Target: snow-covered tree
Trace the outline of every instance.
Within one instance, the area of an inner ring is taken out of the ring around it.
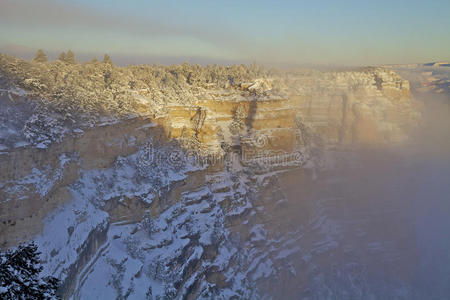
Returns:
[[[196,100],[198,94],[206,91],[219,89],[236,90],[240,93],[247,94],[255,93],[247,88],[254,85],[255,79],[267,78],[267,71],[254,65],[250,67],[245,65],[223,66],[211,66],[191,65],[187,63],[180,65],[163,66],[157,65],[142,65],[122,67],[114,66],[109,55],[105,55],[102,63],[93,62],[82,64],[76,63],[74,53],[70,51],[61,54],[56,62],[38,64],[9,56],[0,54],[0,72],[24,89],[31,91],[36,98],[41,98],[49,112],[61,114],[71,120],[79,116],[93,116],[97,114],[106,115],[124,116],[135,113],[139,109],[145,109],[140,99],[145,98],[152,102],[151,108],[159,109],[163,108],[165,104],[173,102],[186,104]]]
[[[42,49],[39,49],[36,54],[33,60],[33,61],[37,62],[44,63],[48,61],[47,57],[45,53]]]
[[[113,65],[113,63],[109,55],[107,54],[104,55],[103,63],[104,63],[108,64]]]
[[[67,53],[63,52],[59,54],[61,55],[58,56],[58,60],[63,61],[63,63],[66,59],[66,54]]]
[[[60,281],[53,277],[41,277],[40,274],[43,268],[40,264],[39,257],[40,253],[36,245],[33,242],[26,245],[21,245],[14,250],[10,250],[0,253],[0,299],[59,299],[56,295],[56,290]]]
[[[70,50],[69,49],[65,56],[65,62],[69,64],[75,64],[78,62],[76,62],[74,53]]]

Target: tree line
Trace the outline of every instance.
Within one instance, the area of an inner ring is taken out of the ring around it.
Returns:
[[[77,64],[77,62],[75,58],[75,55],[70,49],[66,52],[64,52],[60,53],[57,59],[68,64]],[[48,62],[48,58],[46,54],[42,49],[38,49],[33,59],[34,62],[43,63],[44,63]],[[108,54],[104,54],[104,57],[102,63],[113,64],[112,60]],[[98,62],[97,58],[93,57],[95,58],[90,62]]]
[[[251,96],[255,94],[262,95],[275,92],[281,75],[277,70],[265,68],[254,63],[249,65],[210,65],[204,66],[186,63],[178,65],[129,65],[125,67],[116,66],[112,61],[109,55],[105,54],[102,62],[95,60],[80,64],[76,60],[74,53],[69,50],[63,53],[54,61],[49,62],[44,51],[39,50],[33,60],[29,61],[6,55],[0,53],[0,76],[10,84],[27,90],[30,96],[43,102],[45,107],[69,117],[91,114],[125,115],[144,110],[149,111],[164,109],[169,103],[188,104],[193,103],[200,98],[207,97],[206,93],[230,95],[237,93]],[[253,81],[273,79],[271,89],[265,87],[260,91],[247,89]]]

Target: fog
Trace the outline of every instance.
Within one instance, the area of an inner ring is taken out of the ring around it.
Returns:
[[[301,172],[291,172],[280,179],[280,184],[288,200],[287,207],[282,213],[273,215],[274,230],[299,230],[302,236],[298,242],[302,249],[301,254],[292,260],[297,272],[296,279],[282,278],[270,292],[275,298],[346,299],[450,299],[450,100],[448,95],[416,92],[412,81],[415,98],[423,103],[423,122],[414,133],[411,141],[404,145],[387,147],[383,149],[363,149],[338,154],[344,162],[334,169],[320,172],[315,180]]]

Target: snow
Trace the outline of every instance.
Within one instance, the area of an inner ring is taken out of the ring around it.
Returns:
[[[298,252],[301,251],[301,248],[298,246],[295,247],[290,249],[284,249],[282,250],[277,254],[276,259],[284,259],[290,256],[290,255]]]
[[[82,129],[76,128],[72,130],[73,133],[78,134],[83,134],[84,132]]]
[[[112,168],[80,170],[79,179],[68,187],[70,198],[68,203],[61,205],[46,219],[43,232],[37,238],[45,265],[44,273],[77,282],[72,299],[98,299],[124,297],[131,299],[142,299],[149,290],[154,297],[169,295],[174,291],[174,283],[181,284],[181,291],[187,291],[194,282],[199,281],[204,292],[200,298],[210,298],[212,294],[220,298],[236,297],[255,298],[255,282],[277,275],[276,265],[301,251],[297,240],[284,237],[277,241],[267,239],[267,231],[261,223],[249,227],[250,237],[249,241],[234,241],[230,229],[226,227],[228,218],[238,218],[249,212],[243,225],[250,226],[248,220],[262,212],[253,206],[250,193],[250,181],[259,186],[266,179],[283,171],[277,171],[249,176],[238,162],[224,170],[205,174],[205,184],[182,191],[176,201],[162,206],[171,188],[188,184],[188,179],[205,170],[205,166],[197,166],[187,159],[182,159],[180,164],[171,163],[167,154],[174,150],[171,146],[161,145],[151,140],[148,144],[139,148],[137,153],[124,157],[118,156]],[[59,157],[59,169],[52,172],[47,168],[36,170],[16,182],[18,191],[29,183],[45,195],[57,181],[64,167],[80,158],[63,153]],[[143,202],[143,219],[132,219],[125,214],[119,218],[108,211],[108,204],[116,201],[125,207],[130,199]],[[205,280],[205,270],[215,266],[229,284],[226,288],[219,289],[219,294],[213,294],[217,287]],[[209,261],[202,258],[212,246],[217,254]],[[267,253],[255,247],[259,243],[272,247]],[[152,214],[151,205],[162,208],[157,214]],[[318,219],[318,228],[326,227],[327,222]],[[182,281],[185,270],[189,270],[190,276]],[[134,144],[134,136],[128,136],[128,142]],[[228,200],[225,208],[221,207],[223,200]]]
[[[157,127],[159,125],[156,123],[148,123],[146,124],[141,126],[136,129],[144,129]]]
[[[196,189],[183,192],[179,201],[172,204],[154,218],[148,214],[138,223],[123,220],[112,223],[110,214],[103,209],[108,201],[137,197],[146,204],[151,204],[155,199],[154,195],[164,196],[162,192],[174,183],[185,180],[187,175],[201,170],[189,164],[180,167],[167,164],[142,164],[140,158],[146,150],[145,146],[135,154],[125,157],[118,157],[113,168],[104,169],[81,170],[79,179],[68,187],[73,200],[54,211],[46,220],[43,233],[37,238],[45,263],[44,272],[64,279],[71,275],[71,267],[77,265],[81,253],[106,233],[106,240],[101,243],[79,273],[73,299],[97,299],[121,297],[128,295],[130,299],[142,299],[150,289],[153,297],[170,295],[175,282],[179,282],[185,269],[201,260],[207,246],[218,246],[217,255],[209,264],[229,271],[226,279],[233,283],[233,288],[220,290],[222,297],[237,295],[249,295],[253,292],[243,271],[235,270],[229,265],[233,258],[241,255],[232,241],[228,239],[229,232],[224,226],[226,217],[236,215],[243,208],[251,208],[249,201],[232,202],[232,207],[226,215],[218,203],[224,196],[245,195],[247,190],[242,176],[234,176],[227,172],[220,172],[210,176],[206,175],[207,184]],[[183,283],[184,291],[197,280],[201,281],[205,292],[214,290],[214,285],[206,282],[202,277],[204,268],[193,270],[192,276]],[[273,273],[270,261],[266,260],[254,266],[254,277],[266,277]],[[255,240],[263,240],[265,230],[262,226],[253,228]],[[60,158],[61,167],[70,162],[71,158],[63,154]],[[167,148],[159,149],[155,146],[154,151],[167,151]],[[185,260],[179,261],[180,255],[185,255]],[[142,167],[146,172],[139,172]]]
[[[54,169],[49,165],[48,165],[41,169],[32,168],[31,173],[15,180],[4,182],[5,186],[4,191],[8,196],[4,201],[8,201],[11,199],[22,199],[27,196],[27,194],[30,190],[38,193],[42,197],[46,196],[51,190],[58,181],[62,178],[64,165],[61,165],[60,168]]]
[[[276,241],[267,239],[267,231],[263,224],[250,225],[249,220],[263,211],[254,207],[251,186],[263,181],[263,177],[276,176],[280,171],[267,172],[260,175],[247,175],[247,169],[236,160],[222,171],[206,172],[204,184],[183,190],[184,184],[189,185],[189,179],[204,171],[208,167],[185,157],[176,146],[162,145],[150,139],[147,144],[131,155],[117,158],[113,166],[103,169],[80,169],[78,179],[68,186],[69,199],[46,217],[43,232],[35,239],[42,252],[45,273],[75,283],[73,299],[93,299],[118,298],[143,299],[150,290],[153,297],[170,297],[175,289],[174,284],[180,285],[181,294],[187,292],[192,284],[199,282],[202,293],[199,298],[256,298],[255,285],[257,281],[276,275],[276,265],[301,249],[294,245],[287,248],[288,237]],[[25,136],[34,147],[45,149],[68,134],[82,135],[87,127],[104,126],[119,123],[117,118],[103,117],[66,127],[56,114],[34,114],[26,120]],[[51,170],[49,166],[33,170],[30,174],[8,185],[10,192],[19,193],[30,185],[44,197],[61,178],[64,168],[72,162],[79,162],[79,157],[61,153],[57,170]],[[244,241],[232,234],[233,229],[225,226],[231,220],[239,220],[245,216],[247,220],[242,223],[250,230],[250,238]],[[218,289],[217,285],[206,281],[206,271],[213,267],[224,276],[227,287]],[[142,217],[110,209],[117,203],[123,211],[131,200],[142,206]],[[170,191],[179,187],[182,191],[176,199],[170,199]],[[126,139],[128,146],[136,145],[136,137],[130,134]],[[170,152],[182,155],[180,161],[171,161]],[[138,128],[144,130],[158,125],[150,122]],[[223,133],[231,137],[228,127],[223,122]],[[258,243],[267,246],[267,252],[257,248]],[[111,144],[121,144],[123,140],[116,140]],[[280,248],[290,249],[283,252],[277,252]]]
[[[180,170],[163,168],[146,169],[152,173],[144,173],[143,177],[138,176],[139,163],[138,159],[140,152],[127,157],[119,157],[113,168],[101,170],[84,170],[77,181],[70,186],[70,191],[72,198],[69,204],[60,207],[47,218],[43,233],[36,240],[42,251],[46,262],[44,271],[49,274],[54,274],[64,279],[71,265],[76,264],[81,250],[85,248],[93,230],[99,232],[108,230],[108,238],[118,233],[117,228],[130,228],[134,225],[108,225],[110,216],[102,208],[107,201],[119,197],[126,197],[141,196],[144,202],[151,203],[154,197],[147,195],[155,192],[159,193],[162,188],[185,178],[188,171],[192,172],[192,165]],[[161,250],[151,252],[155,255],[167,255],[175,253],[188,244],[190,239],[181,237],[190,234],[183,219],[176,224],[167,225],[164,218],[172,218],[181,212],[180,204],[166,211],[158,221],[154,222],[154,226],[159,230],[172,231],[175,225],[179,227],[183,225],[185,229],[178,230],[176,241],[172,238],[167,239],[167,233],[154,233],[151,240],[144,245],[149,248],[153,244]],[[49,184],[45,185],[38,180],[46,177],[36,168],[31,175],[18,182],[22,184],[32,183],[40,186],[42,193],[47,192]],[[108,242],[121,248],[125,244],[132,245],[136,241],[128,241],[120,238]],[[118,253],[126,257],[130,249],[122,251],[115,250],[112,259],[117,262]],[[63,153],[60,157],[61,168],[72,160]],[[197,249],[191,259],[201,255],[201,249]],[[126,264],[126,270],[132,270],[129,259]],[[160,247],[174,247],[173,251],[168,251]],[[113,248],[107,248],[104,253],[113,253]],[[184,218],[188,218],[188,214],[183,213]],[[127,272],[123,275],[131,278]],[[66,229],[72,228],[71,233]]]
[[[48,148],[49,141],[44,142],[46,143],[43,142],[36,144],[36,148],[40,149],[44,149]]]
[[[270,276],[274,271],[272,262],[271,260],[267,260],[262,263],[258,264],[257,269],[252,275],[252,279],[255,280],[257,280],[261,278],[265,278]]]
[[[29,145],[29,143],[25,141],[22,141],[14,143],[14,148],[20,148],[25,147]]]

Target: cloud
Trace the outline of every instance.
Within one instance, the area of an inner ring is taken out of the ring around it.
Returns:
[[[153,22],[150,20],[128,19],[117,15],[109,14],[88,9],[84,7],[71,4],[62,4],[58,2],[50,0],[37,1],[11,0],[3,0],[1,6],[0,15],[2,22],[15,23],[32,26],[52,26],[75,27],[84,27],[90,29],[121,30],[127,30],[131,32],[138,32],[156,34],[183,34],[188,33],[178,28]]]
[[[234,32],[229,32],[225,30],[220,30],[192,25],[176,24],[173,22],[169,23],[143,18],[131,18],[126,16],[103,11],[94,10],[78,5],[57,2],[53,0],[32,1],[16,0],[2,0],[0,7],[0,23],[9,26],[17,26],[21,28],[29,28],[30,31],[60,28],[75,29],[80,30],[87,35],[102,32],[110,32],[115,34],[130,35],[136,36],[143,39],[155,37],[160,38],[173,39],[182,37],[218,48],[231,52],[237,53],[242,52],[245,44],[245,38]]]

